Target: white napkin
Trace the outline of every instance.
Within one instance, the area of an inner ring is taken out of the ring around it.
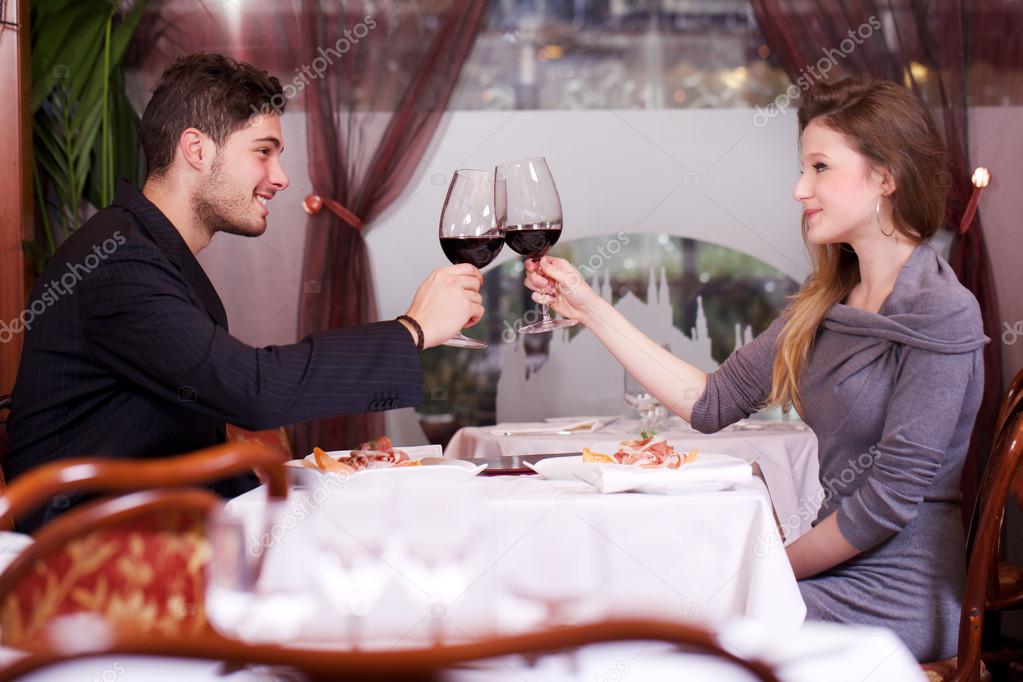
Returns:
[[[720,490],[730,486],[749,482],[752,476],[752,469],[749,463],[738,458],[717,455],[714,459],[682,465],[679,469],[657,468],[647,468],[625,465],[609,465],[603,467],[597,482],[597,489],[604,493],[613,493],[631,491],[660,494],[680,492],[690,492]]]
[[[549,420],[544,423],[535,422],[519,423],[510,423],[500,424],[491,430],[492,434],[497,436],[538,434],[543,435],[565,435],[565,432],[576,433],[584,433],[596,431],[614,418],[585,418]]]

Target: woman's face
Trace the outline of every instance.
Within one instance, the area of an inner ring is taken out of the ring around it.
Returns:
[[[875,211],[878,198],[894,189],[889,176],[871,169],[866,159],[850,146],[843,135],[827,127],[815,119],[808,124],[801,136],[801,176],[794,190],[794,198],[803,204],[806,221],[806,240],[812,244],[859,243],[865,238],[876,238],[879,228]],[[885,231],[891,230],[890,202],[882,201],[881,218]]]

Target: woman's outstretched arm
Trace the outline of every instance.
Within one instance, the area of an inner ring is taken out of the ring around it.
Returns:
[[[691,420],[693,404],[700,398],[706,388],[707,376],[705,372],[677,357],[644,334],[594,291],[571,264],[560,258],[543,257],[538,268],[533,260],[526,259],[526,285],[534,291],[533,300],[539,303],[547,303],[562,316],[577,320],[591,330],[616,359],[655,397],[673,412],[687,421]]]

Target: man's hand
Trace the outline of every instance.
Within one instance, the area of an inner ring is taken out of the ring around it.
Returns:
[[[469,264],[461,264],[434,270],[420,285],[406,314],[420,323],[424,333],[424,349],[439,345],[452,337],[462,329],[476,324],[484,314],[483,299],[479,292],[483,279],[479,269]]]

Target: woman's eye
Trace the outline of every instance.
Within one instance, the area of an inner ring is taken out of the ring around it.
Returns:
[[[815,164],[814,163],[813,167],[817,172],[821,172],[827,168],[826,164],[820,162]]]

